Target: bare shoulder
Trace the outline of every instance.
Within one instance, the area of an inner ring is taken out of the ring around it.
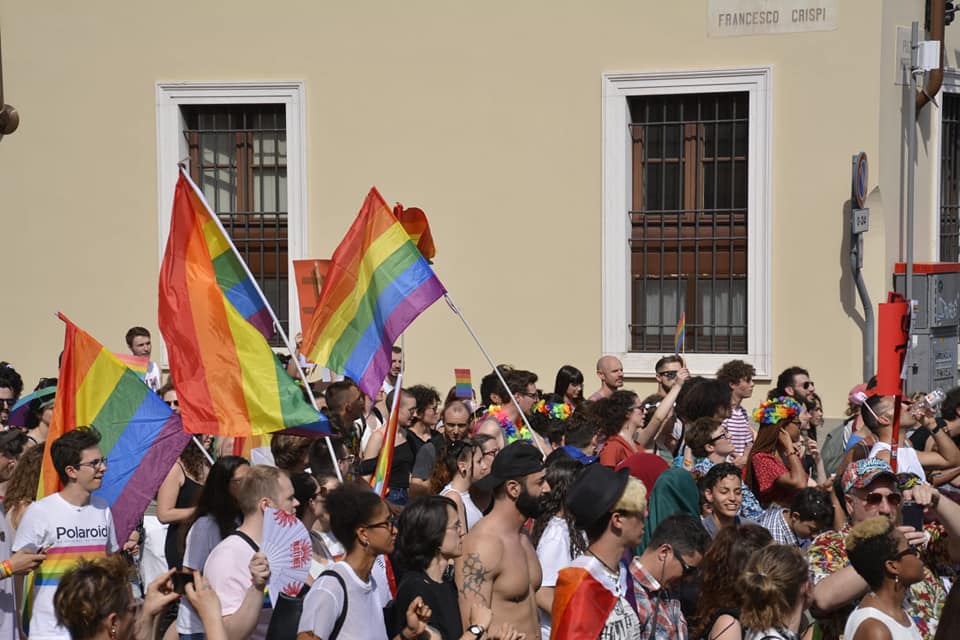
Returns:
[[[874,618],[868,618],[862,622],[857,628],[856,632],[851,640],[892,640],[891,633],[885,624],[879,620]]]

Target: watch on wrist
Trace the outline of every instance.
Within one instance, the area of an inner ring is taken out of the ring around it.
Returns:
[[[472,634],[473,634],[475,638],[479,640],[483,635],[485,631],[483,627],[479,625],[473,624],[468,627],[467,631]]]

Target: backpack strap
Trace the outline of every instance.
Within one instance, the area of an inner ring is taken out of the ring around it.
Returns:
[[[259,552],[260,549],[256,542],[247,534],[239,530],[235,530],[229,535],[235,535],[239,537],[245,541],[255,552]]]
[[[342,576],[338,573],[332,570],[326,570],[317,577],[317,580],[325,576],[332,576],[340,585],[343,591],[343,606],[336,620],[328,640],[336,640],[342,628],[345,621],[348,609],[348,595],[346,585]]]

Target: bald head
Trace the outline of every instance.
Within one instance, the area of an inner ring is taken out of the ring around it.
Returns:
[[[621,361],[615,356],[606,355],[600,358],[597,363],[597,374],[601,381],[602,388],[611,393],[616,390],[620,389],[623,385],[623,367]]]

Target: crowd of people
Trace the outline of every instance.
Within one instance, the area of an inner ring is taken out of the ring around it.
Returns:
[[[308,390],[330,418],[331,440],[276,433],[267,449],[242,458],[243,443],[226,438],[196,438],[182,451],[136,531],[118,541],[108,504],[94,495],[109,467],[94,424],[45,443],[55,394],[36,394],[21,421],[10,412],[25,389],[13,366],[0,363],[0,490],[0,638],[139,640],[396,640],[564,639],[721,640],[941,639],[960,637],[960,387],[949,390],[940,406],[877,394],[874,379],[851,389],[844,423],[824,434],[823,406],[809,372],[798,366],[784,370],[765,399],[753,399],[755,369],[741,360],[729,360],[711,377],[691,376],[681,355],[666,355],[655,364],[656,388],[646,397],[624,388],[624,370],[618,358],[605,355],[596,362],[597,390],[586,396],[584,373],[569,364],[559,369],[551,389],[533,372],[503,365],[482,378],[476,396],[459,397],[455,386],[445,395],[429,385],[397,386],[403,354],[395,347],[392,368],[377,398],[366,398],[349,378],[312,384]],[[264,592],[273,571],[261,546],[267,508],[295,515],[310,533],[312,556],[305,588],[274,600]],[[393,407],[399,425],[383,497],[370,488]],[[64,489],[35,501],[44,446]],[[162,382],[151,362],[148,385],[178,412],[176,388]],[[134,327],[127,340],[135,355],[149,357],[149,331]],[[36,389],[56,388],[51,378]]]

